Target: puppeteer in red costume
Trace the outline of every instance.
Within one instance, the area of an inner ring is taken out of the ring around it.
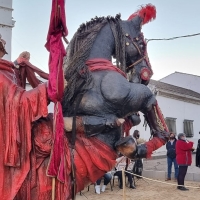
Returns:
[[[0,162],[0,196],[2,200],[10,200],[14,199],[17,193],[21,187],[30,170],[30,156],[29,156],[31,149],[31,122],[48,115],[47,104],[47,99],[46,84],[41,84],[33,90],[27,91],[17,85],[17,80],[14,71],[14,64],[8,61],[2,59],[2,58],[6,52],[5,49],[5,41],[2,39],[0,39],[0,108],[0,147],[1,151]]]

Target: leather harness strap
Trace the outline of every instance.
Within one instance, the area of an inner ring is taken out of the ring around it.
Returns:
[[[150,79],[153,74],[153,72],[151,68],[150,61],[149,63],[148,56],[146,50],[146,42],[144,41],[143,34],[140,34],[139,37],[131,38],[131,36],[127,33],[124,35],[130,40],[133,45],[137,50],[140,56],[140,58],[133,63],[127,67],[126,68],[127,72],[128,71],[131,69],[132,69],[132,73],[134,72],[135,74],[135,69],[134,67],[138,64],[144,60],[145,62],[146,60],[146,64],[148,67],[141,69],[140,75],[142,80],[147,81]],[[142,44],[142,47],[140,47],[140,44]],[[129,45],[128,41],[127,44],[128,45]]]
[[[139,41],[139,38],[137,37],[132,39],[128,33],[125,34],[125,35],[131,42],[135,47],[136,48],[138,52],[141,57],[141,58],[134,62],[134,63],[127,67],[127,70],[131,69],[133,67],[144,60],[145,58],[146,60],[146,57],[142,51],[141,52],[139,45],[138,47],[137,41]]]
[[[145,56],[144,56],[138,60],[126,68],[129,69],[130,69],[139,63],[143,61],[141,60],[143,60],[147,57]]]

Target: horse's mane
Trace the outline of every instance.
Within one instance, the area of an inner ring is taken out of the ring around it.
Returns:
[[[91,49],[96,38],[96,37],[103,26],[104,27],[108,22],[110,26],[115,40],[115,51],[116,63],[118,68],[125,72],[125,37],[122,31],[121,24],[120,13],[114,17],[109,16],[107,17],[96,17],[92,19],[89,22],[81,24],[77,31],[74,35],[68,47],[67,52],[67,57],[64,62],[65,76],[66,82],[67,80],[67,85],[65,89],[63,103],[63,112],[67,115],[72,115],[72,105],[78,94],[85,92],[88,88],[89,84],[91,83],[92,79],[91,73],[85,63],[89,57]]]

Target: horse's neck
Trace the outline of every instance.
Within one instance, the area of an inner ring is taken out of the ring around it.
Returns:
[[[111,57],[114,51],[115,47],[115,43],[114,39],[113,34],[112,32],[109,24],[108,24],[104,26],[99,33],[96,38],[93,45],[88,59],[101,58],[108,59],[106,60],[111,60]]]

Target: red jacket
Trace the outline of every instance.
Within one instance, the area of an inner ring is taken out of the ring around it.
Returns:
[[[176,156],[177,164],[180,165],[184,165],[188,166],[191,165],[192,161],[192,151],[191,151],[193,146],[193,142],[189,141],[190,142],[187,142],[183,140],[177,140],[176,145]]]

